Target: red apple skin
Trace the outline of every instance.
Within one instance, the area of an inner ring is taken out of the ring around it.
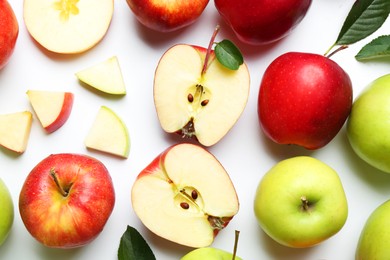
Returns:
[[[310,150],[321,148],[331,141],[340,130],[351,111],[353,95],[352,84],[349,76],[337,63],[324,56],[316,54],[291,52],[280,56],[273,61],[266,70],[261,81],[258,98],[258,115],[261,126],[266,136],[275,142],[281,144],[295,144]]]
[[[27,177],[21,190],[19,200],[19,208],[20,214],[26,228],[34,238],[47,247],[60,248],[72,248],[84,246],[94,240],[102,231],[114,207],[115,201],[115,193],[111,177],[106,167],[96,159],[82,154],[51,154],[35,166]],[[71,187],[67,196],[63,196],[50,173],[51,171],[55,171],[60,184],[65,189]]]
[[[55,121],[54,121],[49,125],[44,128],[47,133],[51,133],[57,130],[65,124],[65,123],[68,119],[71,113],[73,105],[74,99],[74,94],[69,92],[65,92],[64,101],[61,112],[60,113]]]
[[[243,0],[239,1],[235,0],[215,0],[215,6],[225,22],[230,26],[238,38],[244,43],[252,45],[263,45],[271,43],[281,39],[285,37],[299,24],[306,14],[311,4],[312,0]]]
[[[127,0],[128,5],[140,23],[149,28],[161,32],[172,32],[190,25],[196,21],[203,12],[210,0],[199,0],[185,1],[181,0],[167,1],[141,0]]]
[[[0,70],[7,64],[13,53],[17,40],[19,31],[19,27],[17,19],[13,10],[8,1],[4,0],[0,0]]]

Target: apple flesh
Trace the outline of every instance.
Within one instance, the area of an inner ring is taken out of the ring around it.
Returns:
[[[6,185],[2,179],[0,179],[0,246],[4,243],[8,236],[11,230],[13,224],[14,218],[14,207],[12,198],[10,193]]]
[[[101,106],[95,119],[85,140],[86,147],[92,149],[111,154],[125,158],[127,158],[129,154],[130,148],[130,140],[127,128],[125,124],[121,119],[114,111],[109,108],[105,106]]]
[[[20,154],[24,153],[27,147],[30,134],[33,117],[31,112],[27,111],[18,112],[7,114],[0,114],[0,145],[10,150]]]
[[[390,153],[390,123],[388,119],[390,115],[390,103],[389,105],[390,93],[389,85],[390,83],[390,74],[380,77],[372,82],[371,82],[355,100],[353,104],[350,116],[347,122],[347,136],[352,148],[360,158],[372,166],[386,173],[390,173],[390,161],[387,155]]]
[[[320,148],[326,145],[337,135],[350,113],[352,105],[353,93],[352,84],[349,76],[338,64],[326,57],[319,54],[290,52],[278,57],[269,65],[264,74],[260,86],[258,100],[258,114],[261,127],[266,136],[275,142],[281,144],[295,144],[311,150]]]
[[[56,91],[34,90],[28,90],[27,93],[30,102],[42,126],[46,131],[46,132],[51,133],[57,130],[65,124],[69,117],[71,113],[73,105],[74,94],[69,92]]]
[[[290,34],[293,30],[303,19],[308,11],[312,1],[310,0],[286,0],[282,1],[266,0],[215,0],[215,6],[223,19],[227,23],[242,42],[253,45],[262,45],[272,43],[281,39]]]
[[[23,222],[26,228],[35,239],[47,247],[60,248],[73,248],[83,246],[93,241],[102,231],[113,210],[115,202],[115,193],[111,177],[106,167],[95,158],[79,154],[52,154],[45,158],[34,167],[27,177],[20,192],[19,201],[19,211]]]
[[[49,51],[57,53],[68,54],[81,53],[95,46],[105,35],[110,25],[114,9],[114,0],[85,0],[81,1],[67,0],[25,0],[23,6],[23,16],[26,27],[31,36],[42,46]]]
[[[386,201],[376,208],[371,214],[367,220],[363,228],[357,245],[355,259],[359,260],[382,259],[386,259],[389,257],[390,253],[389,243],[390,239],[390,225],[389,221],[390,215],[390,201]]]
[[[131,196],[133,208],[138,217],[147,228],[157,235],[173,242],[191,247],[205,247],[210,245],[220,230],[225,228],[238,211],[239,205],[237,194],[229,176],[223,167],[214,156],[204,149],[194,144],[183,143],[169,147],[152,161],[138,176],[132,187]]]
[[[154,101],[159,121],[163,130],[169,133],[176,133],[186,138],[196,138],[203,146],[210,146],[222,139],[238,120],[246,105],[249,96],[250,80],[249,72],[245,63],[240,66],[238,70],[233,71],[228,69],[219,63],[213,51],[210,52],[209,64],[206,72],[202,73],[207,50],[203,47],[180,44],[174,46],[167,50],[160,60],[156,69],[154,81]]]
[[[126,95],[126,89],[123,78],[118,59],[116,56],[114,56],[106,60],[97,64],[82,70],[76,73],[76,77],[81,81],[90,86],[96,89],[105,93],[116,95]]]
[[[209,0],[197,0],[187,1],[177,0],[165,1],[143,0],[127,0],[127,3],[133,13],[139,22],[145,26],[156,31],[163,32],[172,32],[188,26],[196,21],[201,15],[208,4]]]
[[[13,10],[9,2],[5,0],[1,0],[0,3],[0,44],[1,42],[0,49],[0,69],[6,66],[14,51],[18,36],[19,32],[19,27],[17,19]]]
[[[255,195],[254,206],[254,212],[260,226],[264,232],[277,242],[288,247],[301,248],[311,247],[320,243],[334,235],[343,227],[346,221],[348,213],[348,208],[347,201],[342,184],[338,175],[332,168],[317,159],[306,156],[300,156],[284,160],[278,163],[265,174],[259,184]]]

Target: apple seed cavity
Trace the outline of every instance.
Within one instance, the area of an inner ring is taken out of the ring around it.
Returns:
[[[79,12],[79,8],[78,10],[77,3],[80,1],[78,0],[59,0],[53,4],[53,8],[56,10],[60,11],[60,17],[61,21],[65,21],[69,20],[70,15],[77,15]]]

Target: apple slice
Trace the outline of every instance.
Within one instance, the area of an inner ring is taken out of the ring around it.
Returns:
[[[34,90],[28,90],[27,93],[30,102],[43,128],[49,133],[51,133],[55,131],[65,124],[69,117],[72,109],[74,97],[73,93],[67,92],[56,91]]]
[[[111,154],[125,158],[128,158],[129,153],[130,149],[130,140],[127,128],[125,124],[121,119],[114,111],[109,108],[105,106],[101,106],[96,117],[94,122],[85,140],[86,147],[92,149]]]
[[[23,11],[24,21],[28,31],[33,38],[46,49],[53,52],[67,54],[83,52],[93,47],[103,38],[107,31],[111,22],[114,8],[114,0],[85,0],[81,1],[73,0],[24,0]]]
[[[176,243],[192,247],[204,247],[210,245],[220,230],[226,227],[231,219],[235,216],[239,209],[239,201],[234,187],[228,174],[216,158],[204,148],[193,144],[183,143],[169,147],[152,161],[138,176],[133,185],[131,194],[133,208],[136,214],[146,227],[159,236]]]
[[[76,73],[76,77],[81,81],[87,84],[92,87],[97,89],[103,92],[116,95],[126,95],[126,90],[122,74],[118,60],[116,56],[114,56],[100,63],[80,71]]]
[[[24,112],[19,112],[8,114],[4,114],[0,115],[0,145],[8,149],[17,153],[23,153],[26,149],[29,139],[32,122],[32,113],[28,111],[22,111]]]
[[[157,114],[162,128],[169,133],[177,133],[187,138],[195,137],[203,146],[211,146],[218,142],[234,125],[242,113],[246,105],[249,94],[250,80],[248,69],[245,63],[240,66],[238,70],[233,71],[225,67],[216,59],[214,51],[209,52],[207,71],[203,71],[206,55],[208,50],[202,47],[180,44],[172,47],[163,55],[156,69],[154,83],[154,100]]]

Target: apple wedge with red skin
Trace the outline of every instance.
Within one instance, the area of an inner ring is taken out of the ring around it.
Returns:
[[[8,1],[4,0],[0,0],[0,44],[1,42],[0,49],[0,69],[6,66],[14,51],[18,36],[19,32],[19,25],[17,19],[13,10],[11,6]]]
[[[335,62],[326,56],[310,53],[289,52],[278,57],[269,65],[264,74],[260,86],[258,100],[258,113],[259,121],[265,135],[275,142],[281,144],[291,144],[298,145],[310,150],[318,149],[329,143],[339,132],[351,112],[353,95],[352,83],[347,73]]]
[[[38,241],[47,247],[60,248],[74,248],[83,246],[93,241],[102,231],[113,210],[115,202],[115,192],[111,177],[105,165],[95,158],[80,154],[64,154],[51,154],[37,164],[28,175],[22,187],[19,197],[19,210],[23,223],[31,235]]]
[[[37,90],[28,90],[27,93],[30,102],[42,126],[46,132],[51,133],[57,130],[65,124],[69,117],[71,113],[73,105],[74,99],[74,94],[70,92],[55,91]]]
[[[201,247],[210,246],[220,230],[226,227],[239,210],[239,201],[234,187],[228,174],[220,163],[213,155],[203,148],[195,144],[183,143],[174,145],[168,148],[159,155],[139,174],[132,187],[131,198],[134,211],[145,226],[151,231],[157,235],[173,242],[190,247]]]
[[[154,82],[154,102],[160,124],[165,132],[178,134],[186,138],[194,138],[201,144],[205,146],[212,146],[222,139],[236,123],[244,110],[249,96],[250,82],[248,66],[244,63],[236,70],[231,70],[223,66],[216,57],[214,50],[208,49],[198,46],[183,44],[178,44],[168,49],[161,58],[156,68]]]

